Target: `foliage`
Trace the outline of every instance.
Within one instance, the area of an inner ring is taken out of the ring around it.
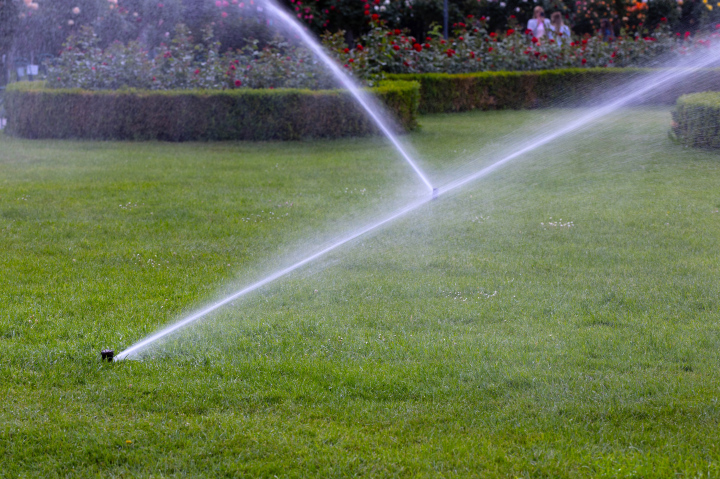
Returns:
[[[580,69],[576,68],[533,72],[484,72],[469,74],[410,74],[388,75],[392,79],[419,82],[421,86],[420,113],[456,112],[478,109],[485,110],[509,108],[513,109],[543,107],[558,105],[578,105],[605,92],[613,85],[624,85],[658,71],[650,69]],[[665,105],[674,103],[680,95],[710,88],[720,91],[720,69],[710,69],[694,73],[692,82],[687,82],[664,89],[657,88],[653,95],[643,100],[647,104]]]
[[[256,39],[240,50],[220,53],[220,43],[212,41],[212,34],[208,32],[203,43],[194,44],[190,41],[189,32],[183,25],[179,25],[171,42],[167,45],[163,43],[154,52],[146,51],[139,42],[130,42],[126,45],[117,42],[104,49],[98,47],[99,39],[92,29],[86,27],[68,40],[59,59],[49,67],[48,86],[56,88],[79,88],[89,90],[132,88],[156,90],[258,88],[297,88],[326,89],[332,87],[333,81],[327,71],[318,64],[307,49],[296,47],[280,40],[270,40],[262,49]]]
[[[720,145],[720,92],[704,92],[688,95],[684,95],[678,99],[676,108],[673,112],[672,135],[683,144],[687,146],[719,149]]]
[[[0,61],[2,61],[2,57],[7,54],[11,45],[16,28],[17,30],[18,16],[17,5],[11,0],[0,0]]]
[[[633,35],[620,36],[613,43],[608,43],[599,35],[581,38],[534,38],[530,32],[515,27],[500,33],[488,31],[486,17],[470,17],[456,25],[453,38],[446,40],[436,30],[424,39],[415,38],[398,29],[392,29],[379,19],[373,20],[373,28],[354,46],[345,45],[342,34],[324,36],[324,43],[334,50],[348,71],[361,78],[370,79],[384,73],[460,73],[482,71],[513,71],[542,70],[574,67],[649,66],[660,57],[674,49],[683,48],[692,43],[691,38],[676,40],[664,23],[650,35],[643,31]]]
[[[116,91],[91,91],[76,89],[45,89],[40,82],[21,82],[10,85],[6,93],[6,106],[8,113],[7,133],[28,138],[72,138],[186,141],[193,140],[293,140],[307,138],[355,136],[375,133],[375,127],[348,92],[287,89],[265,89],[146,91],[127,89]],[[373,92],[397,118],[400,129],[415,129],[420,85],[413,82],[386,82]]]

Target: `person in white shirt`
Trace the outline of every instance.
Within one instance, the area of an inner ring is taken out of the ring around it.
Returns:
[[[561,12],[554,12],[551,16],[550,29],[551,31],[550,36],[560,45],[565,41],[570,41],[571,35],[570,30],[568,26],[564,24]]]
[[[545,17],[544,13],[544,9],[540,6],[535,6],[533,13],[533,18],[529,20],[527,25],[527,29],[532,31],[533,36],[539,39],[541,38],[550,32],[550,21]]]

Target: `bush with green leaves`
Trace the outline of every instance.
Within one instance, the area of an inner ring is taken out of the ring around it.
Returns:
[[[99,39],[92,28],[86,27],[68,40],[58,60],[48,67],[48,85],[52,88],[78,88],[89,90],[132,88],[152,90],[263,88],[290,88],[323,89],[332,88],[333,80],[325,68],[319,64],[307,49],[296,47],[281,40],[272,40],[261,47],[257,40],[249,41],[243,49],[221,53],[219,42],[212,42],[212,32],[207,31],[203,43],[193,43],[186,27],[181,25],[176,28],[173,40],[152,51],[145,50],[141,44],[135,41],[124,44],[116,42],[104,49],[99,47]]]
[[[686,146],[716,149],[720,148],[720,92],[705,92],[681,96],[678,100],[676,107],[672,114],[673,118],[671,136]]]
[[[369,79],[385,73],[463,73],[483,71],[516,71],[545,70],[561,68],[651,66],[669,53],[694,46],[693,39],[684,37],[678,40],[664,24],[651,33],[641,31],[634,35],[622,35],[610,44],[600,36],[537,38],[516,23],[500,34],[488,30],[486,18],[469,18],[457,24],[453,36],[446,41],[437,29],[425,38],[421,39],[410,36],[400,29],[391,29],[379,18],[373,19],[373,28],[353,46],[346,45],[342,34],[328,35],[324,37],[325,44],[334,50],[347,71],[360,78]]]
[[[8,117],[7,134],[28,138],[76,138],[110,140],[154,140],[177,141],[207,140],[292,140],[311,138],[332,138],[373,134],[378,132],[377,127],[348,92],[341,90],[261,89],[151,91],[134,89],[89,91],[77,89],[46,88],[43,82],[17,82],[9,86],[6,95]],[[384,83],[370,91],[385,105],[397,122],[397,131],[405,131],[415,129],[419,98],[419,84],[415,82],[397,81]]]

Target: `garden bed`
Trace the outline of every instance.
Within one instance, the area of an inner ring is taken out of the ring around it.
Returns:
[[[6,106],[8,114],[7,133],[26,138],[75,138],[113,140],[155,140],[178,141],[201,140],[295,140],[307,138],[331,138],[368,135],[376,132],[376,127],[348,92],[339,90],[323,90],[317,91],[293,89],[262,90],[246,89],[212,91],[188,90],[164,91],[123,90],[113,91],[90,91],[75,89],[49,89],[41,82],[34,83],[20,82],[7,87]],[[415,82],[388,81],[370,90],[394,116],[399,132],[415,129],[420,86]]]

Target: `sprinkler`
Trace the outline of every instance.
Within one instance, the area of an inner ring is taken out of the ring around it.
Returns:
[[[432,198],[433,200],[437,199],[438,195],[438,188],[433,188],[432,191]]]
[[[110,349],[105,349],[101,351],[101,361],[105,361],[107,359],[108,362],[113,362],[114,352],[114,350]]]

